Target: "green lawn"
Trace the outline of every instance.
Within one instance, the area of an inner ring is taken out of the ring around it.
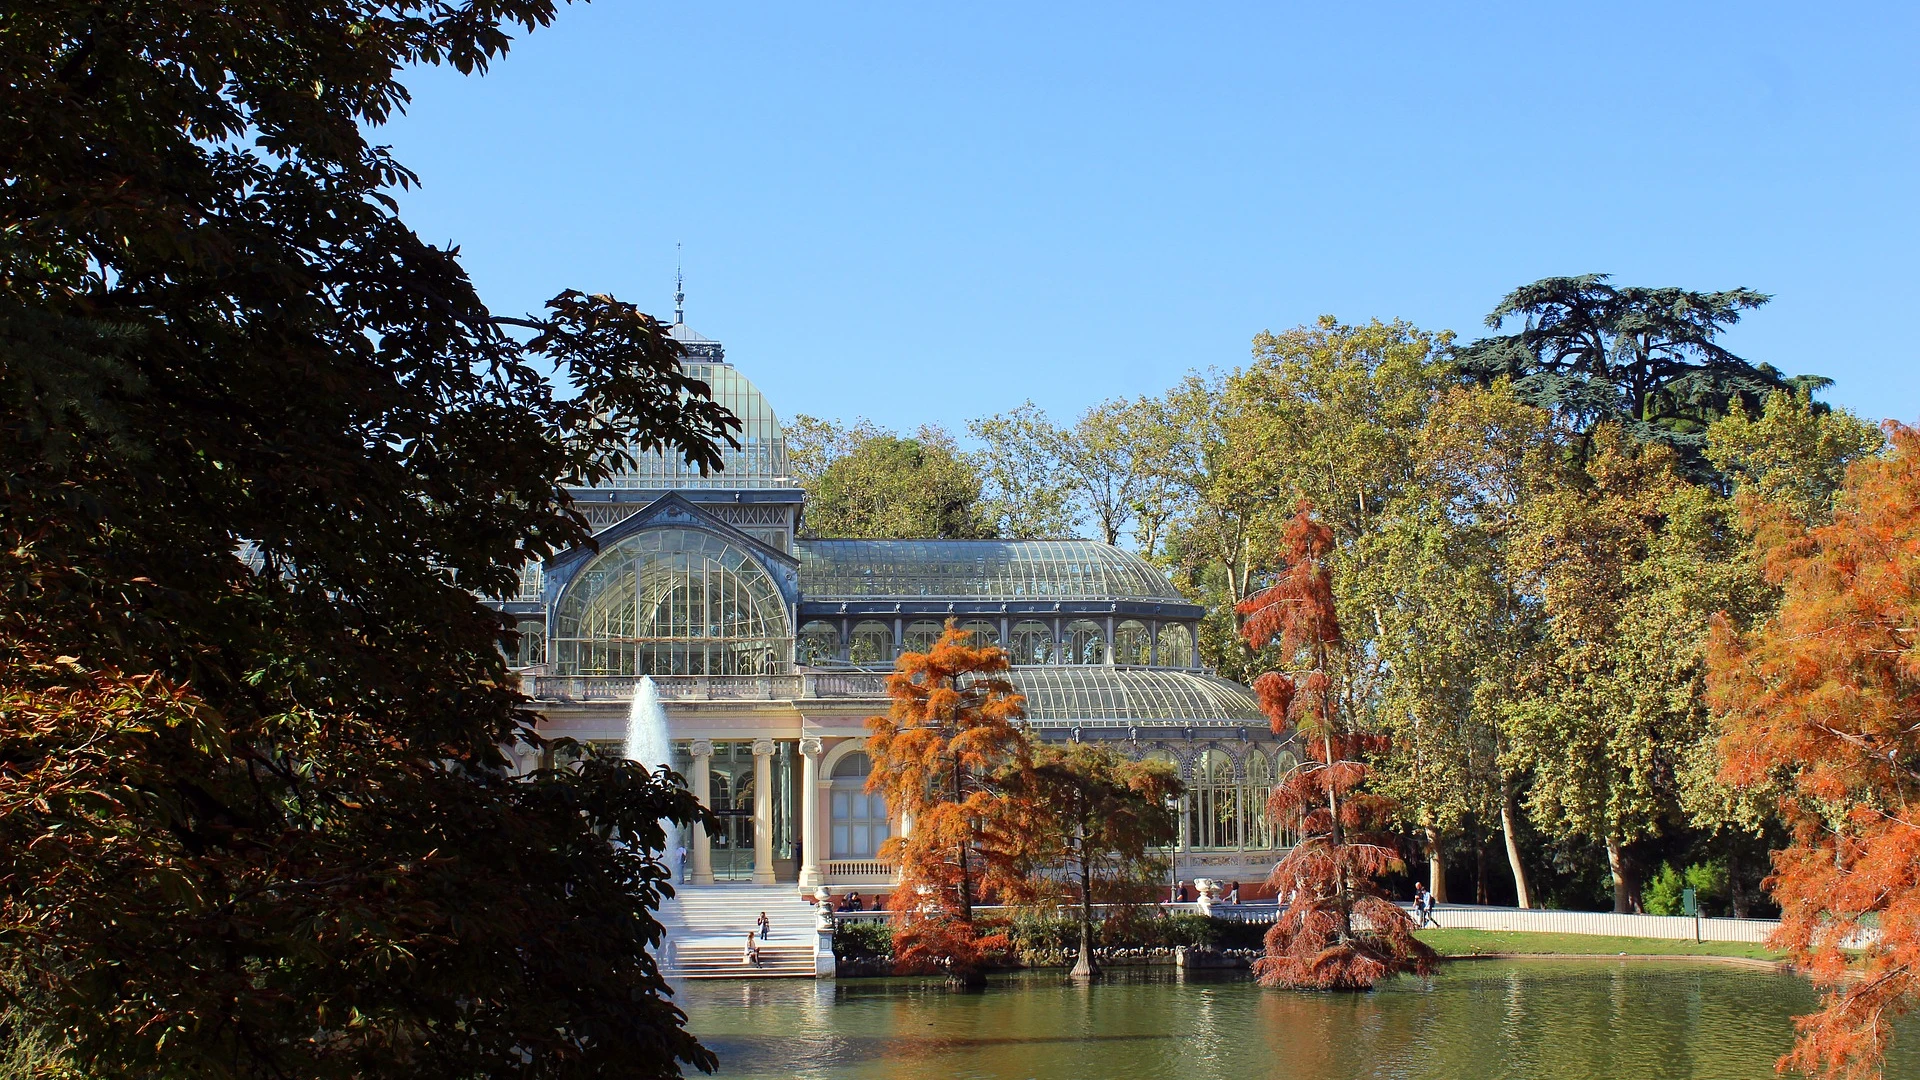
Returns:
[[[1444,956],[1461,956],[1496,953],[1511,954],[1722,956],[1772,960],[1784,959],[1781,955],[1758,944],[1624,937],[1443,928],[1419,931],[1417,936]]]

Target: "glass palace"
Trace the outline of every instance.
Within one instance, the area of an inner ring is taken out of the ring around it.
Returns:
[[[572,492],[596,532],[597,549],[569,550],[526,572],[518,597],[497,605],[518,625],[520,648],[510,659],[541,717],[540,732],[598,752],[618,752],[639,677],[652,676],[667,715],[675,767],[723,822],[713,836],[698,828],[687,843],[686,875],[693,884],[739,881],[815,886],[885,884],[893,873],[875,858],[881,841],[904,824],[865,791],[864,719],[888,708],[883,684],[897,654],[930,646],[948,620],[1008,649],[1036,739],[1102,740],[1128,754],[1174,762],[1188,787],[1174,872],[1178,876],[1262,880],[1285,844],[1260,811],[1275,777],[1292,763],[1246,688],[1201,671],[1194,643],[1202,609],[1181,596],[1158,570],[1133,552],[1087,540],[861,540],[801,538],[806,495],[791,478],[779,421],[757,388],[725,359],[722,345],[675,323],[690,368],[743,423],[738,448],[726,451],[724,470],[705,476],[660,453],[645,453],[606,486]],[[528,750],[516,760],[522,770],[543,764]]]

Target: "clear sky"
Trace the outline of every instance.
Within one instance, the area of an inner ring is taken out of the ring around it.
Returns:
[[[1828,399],[1875,419],[1920,420],[1915,334],[1920,5],[1795,3],[1074,5],[602,3],[564,8],[555,26],[524,38],[484,79],[416,71],[410,114],[380,134],[424,180],[403,205],[428,240],[453,243],[495,310],[531,310],[564,287],[610,292],[670,317],[676,241],[684,244],[688,324],[717,339],[781,412],[954,426],[1030,398],[1062,418],[1106,397],[1158,392],[1191,368],[1242,364],[1252,335],[1333,314],[1346,321],[1396,317],[1472,337],[1504,291],[1543,276],[1607,271],[1626,284],[1756,288],[1776,296],[1726,340],[1747,358],[1837,379]]]

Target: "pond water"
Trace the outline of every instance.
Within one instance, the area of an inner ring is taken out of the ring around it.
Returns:
[[[997,979],[984,994],[951,993],[939,982],[899,979],[687,983],[678,987],[694,1033],[720,1056],[722,1077],[1052,1080],[1116,1077],[1145,1080],[1405,1078],[1409,1080],[1609,1080],[1766,1078],[1791,1039],[1791,1017],[1814,1005],[1812,989],[1796,977],[1699,964],[1604,960],[1458,962],[1430,980],[1398,979],[1368,994],[1339,995],[1263,990],[1239,973],[1182,976],[1166,969],[1131,969],[1093,987],[1068,986],[1053,972]],[[1920,1031],[1908,1030],[1888,1065],[1889,1080],[1920,1080]]]

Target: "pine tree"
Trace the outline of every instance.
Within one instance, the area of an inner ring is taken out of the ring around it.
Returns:
[[[1715,627],[1709,655],[1710,699],[1724,723],[1722,779],[1742,788],[1784,787],[1781,808],[1793,830],[1791,844],[1776,853],[1769,887],[1783,912],[1776,939],[1825,991],[1820,1011],[1799,1019],[1799,1040],[1780,1065],[1831,1078],[1877,1077],[1897,1017],[1920,1003],[1920,628],[1920,430],[1889,424],[1893,453],[1852,464],[1831,523],[1807,528],[1796,499],[1756,500],[1746,506],[1769,579],[1784,590],[1776,615],[1743,634],[1723,620]]]
[[[993,778],[1007,766],[1025,767],[1031,760],[1029,739],[1021,727],[1025,703],[1005,675],[1010,665],[1006,651],[994,646],[976,646],[950,623],[928,653],[904,652],[887,682],[892,704],[888,714],[869,718],[867,748],[874,764],[867,790],[884,796],[891,811],[911,823],[906,835],[889,838],[880,855],[900,865],[899,901],[895,905],[895,959],[902,973],[941,971],[962,985],[981,985],[984,965],[1011,946],[1005,933],[979,934],[972,909],[984,890],[1018,884],[1021,851],[1002,842],[993,824],[1009,814],[1009,798]]]
[[[1382,978],[1401,972],[1428,973],[1438,957],[1414,936],[1410,917],[1384,896],[1374,879],[1404,865],[1387,830],[1395,808],[1390,800],[1364,790],[1371,768],[1366,758],[1385,751],[1385,739],[1356,730],[1337,686],[1343,641],[1326,560],[1333,549],[1334,536],[1303,499],[1281,538],[1283,569],[1276,583],[1238,605],[1247,642],[1257,650],[1276,640],[1293,672],[1267,672],[1253,686],[1276,734],[1297,731],[1306,759],[1283,778],[1270,797],[1268,812],[1295,831],[1298,839],[1268,880],[1286,906],[1266,938],[1266,954],[1254,964],[1262,985],[1320,989],[1368,989]]]

